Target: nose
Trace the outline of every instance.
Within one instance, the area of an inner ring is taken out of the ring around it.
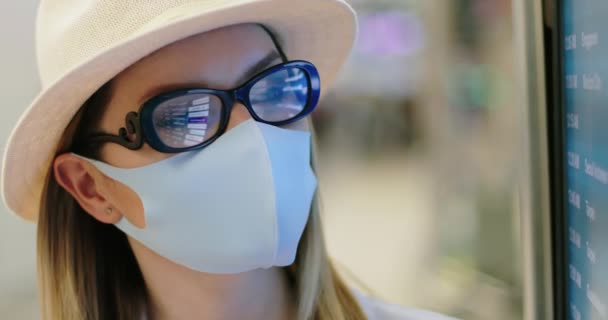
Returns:
[[[252,118],[249,112],[246,108],[245,106],[240,103],[235,103],[231,111],[230,118],[227,128],[227,131],[239,125],[239,124]]]

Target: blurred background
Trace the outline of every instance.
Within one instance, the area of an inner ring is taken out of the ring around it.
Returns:
[[[321,190],[324,198],[327,235],[332,256],[357,280],[384,299],[397,303],[435,310],[464,319],[522,319],[522,296],[516,176],[517,163],[521,148],[520,109],[516,107],[512,4],[510,0],[452,0],[448,1],[360,0],[351,2],[359,12],[361,33],[357,47],[337,87],[325,100],[315,116],[320,138]]]
[[[521,145],[520,110],[516,105],[512,0],[351,0],[360,16],[360,39],[339,81],[314,114],[320,144],[319,171],[326,233],[330,252],[341,270],[353,284],[385,300],[413,307],[426,308],[464,319],[522,319],[522,294],[516,173]],[[34,54],[34,20],[38,0],[0,1],[2,25],[0,36],[3,52],[0,61],[0,95],[4,99],[0,119],[0,147],[6,140],[22,106],[29,103],[39,90]],[[0,211],[0,319],[37,319],[35,281],[35,227],[11,216],[3,207]]]

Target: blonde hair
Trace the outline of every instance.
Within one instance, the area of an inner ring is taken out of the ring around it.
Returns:
[[[38,223],[37,245],[38,251],[38,274],[43,320],[103,320],[108,319],[125,320],[140,319],[147,309],[147,292],[143,278],[126,236],[114,226],[101,223],[85,212],[70,194],[58,185],[51,170],[49,170],[43,194]],[[357,301],[330,261],[326,250],[320,218],[320,202],[317,194],[312,206],[310,217],[303,235],[294,264],[283,269],[288,275],[297,300],[297,320],[364,320],[366,317]],[[99,110],[105,103],[109,89],[107,84],[89,99],[74,118],[66,130],[57,150],[57,155],[72,151],[78,143],[78,137],[82,137],[95,126],[95,122],[99,117]],[[93,157],[98,156],[91,152],[83,155]],[[313,170],[316,163],[313,150]]]

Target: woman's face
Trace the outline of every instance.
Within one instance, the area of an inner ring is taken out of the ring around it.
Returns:
[[[113,91],[107,110],[100,123],[102,132],[116,133],[124,124],[125,115],[131,111],[137,111],[144,101],[161,93],[176,89],[195,88],[233,89],[256,73],[282,62],[280,56],[269,35],[260,26],[249,24],[228,27],[205,33],[185,39],[162,49],[140,61],[117,76],[112,83]],[[115,166],[128,168],[142,166],[165,158],[172,155],[156,151],[147,145],[140,150],[132,151],[115,144],[105,144],[101,150],[102,160]],[[229,129],[250,118],[249,111],[243,106],[239,104],[234,106],[230,119]],[[268,62],[260,65],[264,61]]]
[[[279,54],[269,34],[258,25],[248,24],[222,28],[185,39],[163,48],[136,63],[115,77],[112,81],[110,96],[105,111],[101,116],[98,129],[103,132],[116,134],[120,128],[125,126],[125,115],[132,111],[137,112],[142,103],[152,97],[167,91],[184,88],[233,89],[256,73],[282,62]],[[89,214],[104,223],[116,223],[123,215],[138,227],[145,227],[145,222],[142,205],[136,193],[126,186],[103,175],[88,162],[69,154],[58,156],[54,163],[55,175],[58,183],[71,193]],[[165,159],[173,155],[159,152],[147,145],[138,150],[129,150],[117,144],[107,143],[100,148],[101,160],[116,167],[129,168],[139,167]],[[250,118],[250,114],[244,106],[238,103],[232,109],[227,131]],[[306,127],[305,121],[301,120],[289,127]],[[113,210],[108,212],[110,206]]]

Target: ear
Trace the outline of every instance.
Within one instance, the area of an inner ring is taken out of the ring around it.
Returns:
[[[106,187],[104,187],[106,178],[91,163],[72,154],[62,154],[55,159],[53,163],[54,176],[58,184],[71,194],[74,198],[86,212],[99,221],[108,224],[113,224],[119,221],[123,217],[108,200]]]

